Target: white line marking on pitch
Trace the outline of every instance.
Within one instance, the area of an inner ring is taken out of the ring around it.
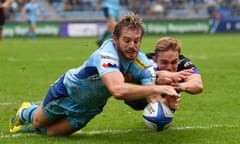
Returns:
[[[168,129],[173,130],[180,130],[195,129],[205,129],[216,128],[220,128],[224,127],[228,128],[232,128],[235,126],[231,125],[212,125],[208,126],[192,126],[178,127],[171,127]]]
[[[21,103],[13,102],[1,102],[0,105],[14,105],[19,104],[19,107]],[[36,104],[40,104],[42,102],[38,101],[35,101],[37,102],[31,102],[29,103]]]
[[[92,135],[105,134],[109,134],[124,133],[137,132],[141,132],[150,131],[152,130],[145,128],[147,129],[140,129],[136,130],[131,129],[123,130],[104,130],[100,131],[96,130],[90,131],[81,131],[81,130],[73,134],[81,134]],[[219,128],[225,127],[227,128],[231,128],[236,127],[233,125],[212,125],[208,126],[192,126],[176,127],[170,127],[169,130],[181,130],[198,129],[202,129]],[[19,133],[15,134],[5,134],[7,135],[2,134],[0,135],[0,139],[7,138],[15,138],[27,136],[36,136],[39,134],[33,133]]]

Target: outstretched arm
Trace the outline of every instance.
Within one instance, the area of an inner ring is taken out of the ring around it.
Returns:
[[[167,104],[171,108],[177,109],[178,107],[177,101],[175,102],[177,103],[168,103],[167,99],[162,97],[161,95],[166,95],[166,97],[175,97],[176,101],[177,100],[180,100],[180,96],[175,90],[173,87],[165,85],[159,86],[161,85],[140,85],[132,84],[124,82],[124,79],[122,74],[120,73],[122,72],[110,72],[112,73],[108,73],[103,76],[102,79],[104,83],[108,88],[109,90],[116,99],[129,100],[135,100],[143,98],[147,97],[146,98],[150,101],[159,101]]]
[[[183,91],[192,94],[197,94],[202,92],[203,90],[203,85],[201,76],[199,73],[193,74],[193,68],[191,69],[186,69],[178,72],[160,71],[157,72],[157,78],[156,83],[160,85],[166,84],[164,85],[170,85],[174,87],[175,87],[176,90],[180,92]]]
[[[157,76],[156,83],[160,85],[170,85],[172,83],[177,83],[182,81],[186,79],[191,75],[192,75],[193,69],[185,69],[187,70],[183,70],[179,72],[171,72],[164,70],[157,71],[156,74]]]
[[[159,71],[158,70],[157,75],[156,83],[160,85],[166,84],[175,87],[175,89],[179,91],[183,91],[192,94],[197,94],[202,92],[203,90],[203,86],[202,79],[200,74],[194,74],[192,73],[193,69],[188,69],[178,72]]]
[[[203,90],[203,85],[202,81],[201,76],[200,74],[193,74],[189,76],[185,79],[185,81],[184,82],[176,83],[176,85],[174,87],[177,89],[175,90],[182,91],[192,94],[197,94],[202,92]]]

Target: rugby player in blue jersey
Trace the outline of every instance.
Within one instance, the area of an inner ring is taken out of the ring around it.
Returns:
[[[10,121],[10,133],[23,132],[34,132],[38,131],[48,135],[66,135],[74,133],[82,128],[92,119],[101,112],[108,99],[112,96],[116,99],[121,100],[126,100],[130,101],[145,98],[150,102],[155,101],[160,101],[168,105],[170,108],[177,109],[180,96],[172,86],[155,84],[155,72],[152,64],[140,48],[141,42],[145,31],[140,18],[136,15],[131,13],[121,18],[119,22],[116,25],[113,34],[113,39],[108,40],[102,44],[102,46],[94,52],[92,54],[80,67],[71,69],[62,75],[49,89],[41,105],[30,104],[29,102],[24,102],[17,111]]]
[[[192,63],[190,59],[181,54],[181,43],[177,39],[170,37],[161,37],[157,42],[155,46],[155,53],[149,53],[147,54],[148,58],[152,60],[155,64],[155,69],[157,77],[156,82],[156,84],[163,85],[170,85],[174,87],[179,92],[186,92],[192,94],[197,94],[202,92],[203,90],[203,84],[201,76],[198,68]],[[148,103],[146,99],[139,99],[141,100],[131,101],[125,101],[125,103],[131,107],[136,110],[143,110]]]
[[[27,32],[23,35],[23,39],[24,38],[30,35],[31,34],[33,40],[37,39],[36,38],[36,31],[35,33],[36,25],[36,12],[39,7],[39,5],[34,1],[36,0],[31,0],[26,4],[25,5],[22,10],[22,14],[24,18],[27,22],[29,24],[29,28]]]
[[[120,4],[120,0],[99,0],[99,4],[100,2],[102,6],[103,13],[107,21],[107,26],[106,30],[102,33],[96,43],[100,47],[102,43],[103,43],[106,38],[112,38],[113,31],[118,19],[119,19],[119,12]]]

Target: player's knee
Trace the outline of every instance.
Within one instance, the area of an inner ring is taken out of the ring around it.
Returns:
[[[45,117],[41,108],[40,108],[36,110],[35,114],[34,114],[32,119],[32,123],[36,128],[40,128],[45,127],[51,122]]]
[[[33,118],[32,124],[37,128],[39,128],[43,127],[43,125],[41,121],[37,118]]]

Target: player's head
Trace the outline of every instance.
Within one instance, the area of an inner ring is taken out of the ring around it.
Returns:
[[[114,29],[113,36],[114,43],[117,50],[122,58],[128,61],[131,60],[135,59],[137,55],[141,44],[142,38],[145,32],[141,19],[136,15],[132,13],[126,15],[119,20]]]
[[[155,46],[155,56],[154,60],[157,64],[159,69],[161,70],[165,70],[173,72],[175,72],[177,71],[179,56],[181,52],[181,42],[176,39],[169,37],[161,37],[157,42]]]

